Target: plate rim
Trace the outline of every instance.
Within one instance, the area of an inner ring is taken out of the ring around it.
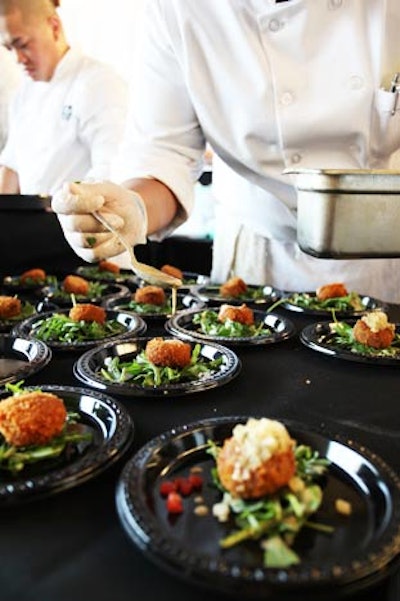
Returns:
[[[143,469],[147,460],[156,452],[173,439],[196,430],[223,424],[234,425],[240,421],[246,421],[250,415],[233,415],[200,420],[172,428],[155,437],[142,446],[126,463],[120,475],[115,494],[117,512],[122,526],[133,542],[152,560],[161,567],[179,576],[205,586],[204,577],[211,574],[214,580],[210,584],[214,590],[218,566],[206,567],[199,554],[185,565],[185,571],[179,564],[179,553],[183,553],[182,544],[168,536],[168,533],[161,532],[160,543],[154,546],[151,537],[157,527],[157,517],[151,515],[148,523],[143,530],[143,518],[139,524],[132,514],[127,514],[131,509],[128,499],[129,493],[128,488],[131,472],[138,469],[137,480],[144,480]],[[392,570],[400,561],[399,551],[400,547],[400,509],[397,508],[397,533],[392,535],[392,548],[389,552],[387,543],[383,550],[386,558],[368,571],[368,566],[377,560],[373,552],[368,558],[367,567],[360,565],[350,567],[357,570],[357,577],[351,577],[340,571],[335,572],[333,563],[329,577],[320,575],[307,584],[303,575],[294,583],[295,589],[289,581],[286,575],[297,571],[297,567],[273,570],[266,568],[244,568],[240,578],[236,568],[231,573],[222,561],[222,573],[230,581],[218,589],[222,592],[234,592],[241,585],[254,585],[252,592],[258,597],[266,598],[269,592],[295,592],[318,590],[319,587],[334,583],[336,596],[339,590],[351,587],[362,587],[369,586],[371,580],[382,579],[388,575],[384,568]],[[342,435],[319,431],[295,420],[283,418],[279,419],[292,431],[298,428],[305,433],[317,436],[330,443],[334,441],[355,451],[375,467],[379,467],[384,473],[400,499],[400,477],[389,464],[373,451],[361,444]],[[178,561],[176,566],[166,564],[165,554],[172,547],[176,547]],[[200,565],[198,571],[194,561],[200,557]],[[308,571],[312,572],[313,567],[311,564]],[[178,566],[181,573],[175,570]]]
[[[26,317],[19,318],[19,314],[13,318],[0,318],[0,333],[6,333],[11,331],[13,327],[17,325],[27,318],[32,317],[37,314],[37,308],[34,302],[30,299],[20,298],[22,308],[26,307],[27,304],[31,305],[33,309],[32,314]]]
[[[75,362],[73,368],[74,376],[83,383],[98,389],[121,395],[140,397],[166,398],[167,397],[184,396],[213,389],[229,383],[240,374],[242,367],[242,362],[236,353],[232,350],[220,344],[207,341],[188,341],[191,345],[200,344],[203,346],[210,346],[222,353],[227,357],[231,364],[227,372],[215,378],[210,378],[204,386],[204,380],[187,383],[179,383],[166,386],[161,386],[157,388],[147,388],[127,382],[121,383],[96,380],[87,374],[81,371],[83,363],[88,363],[94,354],[110,349],[121,343],[118,341],[110,341],[102,345],[98,345],[82,354]],[[126,343],[136,343],[139,341],[143,344],[156,336],[140,336],[122,341]],[[158,336],[167,339],[176,339],[177,337],[170,335]]]
[[[246,298],[229,297],[225,297],[218,295],[207,296],[205,291],[209,288],[214,288],[219,289],[222,284],[217,284],[210,282],[208,284],[202,285],[197,287],[195,293],[207,303],[225,304],[223,303],[231,304],[235,304],[235,305],[244,303],[250,305],[266,305],[275,303],[281,296],[281,291],[277,288],[269,284],[259,285],[251,284],[247,284],[247,289],[261,289],[270,288],[271,291],[270,296],[266,296],[260,299],[255,299],[250,297]]]
[[[53,356],[52,348],[44,342],[38,339],[28,338],[18,335],[14,335],[10,332],[2,332],[0,335],[0,340],[4,339],[17,340],[17,339],[25,341],[26,343],[33,344],[42,351],[43,357],[35,362],[31,361],[27,361],[27,367],[31,367],[22,373],[17,374],[4,378],[0,378],[0,392],[6,383],[12,383],[23,378],[25,378],[37,373],[49,364]]]
[[[368,365],[400,367],[400,352],[399,358],[391,357],[374,357],[351,352],[349,350],[322,344],[317,341],[312,340],[311,334],[317,335],[316,328],[325,328],[329,327],[330,321],[321,321],[306,325],[301,331],[299,337],[302,344],[311,350],[318,352],[322,355],[328,356],[336,359],[359,363]],[[350,325],[354,325],[356,319],[340,320]],[[400,324],[396,324],[396,329],[400,329]],[[325,332],[321,332],[322,336]]]
[[[364,309],[351,312],[347,311],[332,310],[332,311],[321,309],[310,309],[304,308],[289,302],[285,302],[284,298],[288,298],[288,295],[297,294],[308,294],[316,297],[316,291],[310,291],[300,292],[296,291],[281,291],[281,297],[282,301],[279,306],[294,313],[300,313],[304,315],[324,316],[329,316],[334,312],[336,316],[348,317],[348,318],[361,316],[366,312],[370,310],[375,310],[379,309],[384,311],[388,311],[388,303],[385,302],[371,295],[358,293],[362,299],[368,298],[372,302],[376,303],[375,307],[369,309],[366,305]]]
[[[127,282],[131,283],[136,285],[138,280],[134,272],[130,269],[120,267],[120,273],[114,274],[110,272],[105,271],[105,273],[110,273],[114,275],[114,280],[112,276],[101,278],[85,275],[83,270],[86,268],[92,268],[96,265],[81,264],[75,268],[74,273],[89,280],[102,281],[111,282],[126,285]],[[119,276],[121,279],[117,280]],[[121,278],[121,272],[123,273]]]
[[[111,298],[122,298],[127,296],[131,293],[129,289],[125,284],[114,282],[100,282],[109,287],[114,287],[118,289],[113,292],[104,290],[100,296],[96,297],[85,297],[81,295],[76,295],[79,299],[77,304],[86,302],[93,304],[101,304],[103,306],[105,301]],[[68,300],[63,298],[63,297],[46,294],[46,290],[53,287],[50,285],[46,285],[35,291],[36,295],[42,300],[47,299],[55,304],[60,303],[60,309],[65,307],[68,303]],[[93,283],[94,279],[89,281]],[[59,283],[63,281],[60,279]],[[68,304],[72,304],[72,302]]]
[[[106,309],[107,313],[113,313],[127,317],[136,319],[136,329],[128,330],[124,332],[118,333],[112,336],[100,339],[95,339],[77,342],[70,344],[64,343],[57,341],[46,341],[46,343],[54,352],[70,352],[83,351],[97,345],[103,341],[115,341],[124,339],[131,336],[136,336],[144,333],[147,329],[147,324],[139,315],[120,311],[114,311],[110,309]],[[30,328],[32,323],[40,319],[45,319],[51,316],[55,313],[67,314],[71,309],[63,307],[53,311],[48,311],[34,315],[18,323],[11,331],[12,335],[28,338],[34,340],[38,339],[30,332],[24,332],[25,328]]]
[[[173,322],[206,310],[218,312],[220,308],[211,306],[198,310],[189,309],[178,313],[170,318],[165,324],[165,328],[170,334],[183,339],[193,341],[200,341],[215,342],[221,344],[232,346],[243,346],[247,345],[256,347],[271,346],[278,343],[285,342],[296,335],[297,329],[294,323],[288,318],[277,313],[266,310],[258,309],[253,309],[254,315],[261,314],[265,318],[270,315],[285,325],[285,335],[268,336],[238,337],[211,336],[197,332],[194,333]]]
[[[164,321],[169,319],[170,315],[167,313],[140,313],[132,309],[123,309],[119,309],[124,312],[129,313],[140,316],[143,320],[160,321]],[[199,308],[205,308],[206,303],[199,298],[194,292],[187,288],[185,292],[179,293],[179,288],[177,293],[178,299],[180,295],[184,297],[190,296],[197,304],[196,310]],[[112,303],[119,301],[123,302],[125,298],[121,298],[110,298],[105,301],[104,306],[105,308],[113,310]],[[180,313],[187,310],[193,310],[193,307],[187,309],[177,309],[176,313]],[[182,291],[184,288],[182,286]]]
[[[14,481],[0,482],[0,507],[12,505],[44,498],[76,487],[96,477],[102,473],[117,461],[127,452],[133,442],[135,430],[134,422],[126,408],[112,397],[102,392],[81,387],[50,384],[40,384],[33,386],[26,386],[26,390],[35,390],[39,388],[46,392],[52,392],[61,396],[63,392],[70,395],[89,396],[107,405],[117,420],[117,426],[114,432],[108,440],[103,438],[104,443],[99,448],[89,449],[78,459],[64,466],[51,470],[47,473],[24,477],[22,471],[21,478]],[[94,468],[89,470],[94,455],[101,455],[100,461],[96,460]],[[102,433],[102,429],[98,427],[97,432]],[[7,391],[1,390],[2,395]]]

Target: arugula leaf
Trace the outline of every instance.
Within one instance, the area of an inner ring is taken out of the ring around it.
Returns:
[[[339,347],[354,353],[366,356],[375,357],[396,357],[400,355],[400,335],[396,333],[391,345],[385,348],[379,349],[363,344],[355,340],[353,332],[353,326],[345,322],[335,320],[330,326],[330,333],[326,336],[323,337],[327,344]]]
[[[326,533],[332,532],[332,527],[322,524],[315,524],[309,521],[309,517],[317,511],[322,502],[323,494],[320,485],[315,481],[326,472],[329,460],[320,457],[318,453],[305,445],[295,446],[296,473],[295,477],[301,484],[297,487],[285,486],[272,495],[267,496],[254,500],[248,500],[234,497],[224,489],[219,479],[216,467],[212,468],[212,477],[215,484],[223,493],[223,498],[220,504],[224,506],[233,517],[236,529],[221,540],[220,544],[222,548],[227,549],[248,540],[259,540],[264,552],[264,563],[266,567],[282,568],[299,563],[300,559],[291,547],[298,532],[304,527],[311,527]],[[208,441],[208,451],[216,460],[220,447],[212,441]]]
[[[223,357],[219,356],[212,360],[208,360],[200,356],[201,348],[201,344],[196,344],[193,349],[190,364],[182,368],[176,368],[157,366],[148,360],[144,351],[140,352],[132,361],[122,362],[119,357],[107,357],[105,360],[105,367],[100,370],[102,377],[108,381],[119,382],[132,381],[146,387],[154,387],[181,382],[188,382],[200,379],[206,377],[211,373],[217,371],[223,363]]]
[[[329,310],[347,312],[361,311],[365,309],[359,294],[355,292],[350,292],[348,295],[340,297],[334,297],[323,300],[319,300],[316,296],[308,293],[295,293],[290,296],[285,298],[285,302],[293,304],[300,307],[315,310]]]
[[[125,331],[125,326],[115,320],[109,320],[102,324],[97,322],[79,321],[72,321],[67,314],[56,314],[49,317],[38,320],[32,327],[32,333],[41,340],[45,341],[54,341],[70,343],[99,339]]]
[[[273,536],[263,542],[264,556],[264,565],[271,568],[283,568],[300,563],[300,558],[283,540],[280,536]]]
[[[218,321],[218,313],[211,310],[206,310],[193,315],[193,323],[199,326],[200,331],[205,334],[213,336],[228,337],[250,337],[264,335],[271,335],[272,333],[271,329],[265,326],[264,322],[259,322],[259,324],[249,325],[244,324],[228,319],[223,322]]]
[[[14,474],[18,474],[26,465],[49,459],[55,458],[60,456],[69,444],[76,444],[84,442],[90,442],[92,439],[92,433],[84,430],[79,422],[80,417],[79,413],[72,411],[68,411],[64,428],[60,435],[56,436],[45,445],[31,445],[22,447],[18,447],[8,444],[2,435],[0,435],[0,470],[8,471]],[[11,392],[14,396],[35,390],[40,392],[40,388],[30,389],[24,387],[24,381],[22,380],[16,383],[5,383],[5,389]]]

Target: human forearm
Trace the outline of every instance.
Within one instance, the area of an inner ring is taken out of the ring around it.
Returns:
[[[19,180],[18,175],[14,170],[4,166],[0,166],[0,194],[20,194]]]
[[[178,203],[174,195],[167,186],[158,180],[146,178],[139,178],[125,181],[123,185],[129,189],[138,193],[142,198],[146,206],[148,222],[148,236],[169,225],[175,216],[178,208]]]

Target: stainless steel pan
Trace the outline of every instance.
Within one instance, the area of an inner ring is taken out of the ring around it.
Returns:
[[[292,174],[298,191],[298,211],[297,236],[299,245],[304,252],[317,257],[333,258],[400,257],[400,172],[388,170],[371,170],[300,169],[284,171],[287,174]]]

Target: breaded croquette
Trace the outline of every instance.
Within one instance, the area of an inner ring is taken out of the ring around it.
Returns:
[[[79,276],[71,275],[67,275],[64,279],[62,284],[64,291],[71,294],[82,295],[87,295],[89,292],[90,286],[89,282],[85,279]]]
[[[245,282],[239,277],[232,277],[220,286],[220,294],[225,297],[229,298],[229,297],[233,298],[239,296],[247,291],[247,286]]]
[[[43,269],[39,268],[33,268],[22,273],[20,277],[20,283],[24,283],[28,281],[34,281],[38,283],[42,283],[45,282],[46,278],[46,273]]]
[[[34,445],[43,445],[62,432],[66,421],[67,413],[63,400],[54,394],[36,391],[11,396],[0,402],[0,432],[9,444],[18,447]]]
[[[159,366],[175,368],[182,368],[191,363],[191,345],[182,341],[174,339],[165,339],[158,337],[148,340],[145,351],[146,356],[149,361],[155,365]]]
[[[165,291],[161,287],[150,285],[138,288],[135,292],[134,297],[135,302],[146,304],[161,306],[166,303],[166,296]]]
[[[237,322],[242,324],[249,325],[254,325],[254,313],[252,309],[243,304],[239,307],[226,304],[222,304],[220,308],[218,314],[218,321],[223,322],[229,320]]]
[[[316,290],[316,296],[318,300],[322,301],[331,298],[335,298],[347,296],[348,292],[346,288],[343,283],[332,283],[330,284],[324,285],[320,287]]]
[[[295,473],[294,442],[282,423],[265,418],[258,419],[250,418],[246,423],[235,426],[232,436],[225,441],[218,453],[216,462],[218,475],[223,486],[235,497],[246,499],[255,499],[275,492],[288,483]]]
[[[184,276],[182,270],[174,266],[167,264],[166,264],[161,267],[161,271],[178,279],[183,280]]]
[[[21,300],[14,296],[0,296],[0,319],[6,319],[14,317],[20,314],[22,309],[22,305]]]
[[[100,271],[105,271],[117,274],[121,273],[120,272],[120,267],[116,264],[112,262],[105,260],[103,260],[99,262],[98,267]]]
[[[70,319],[77,322],[79,321],[96,322],[104,324],[106,320],[106,313],[105,309],[99,306],[92,304],[85,304],[77,304],[70,309],[69,314]]]
[[[390,346],[395,336],[395,325],[388,322],[387,315],[379,310],[365,315],[354,324],[353,331],[354,339],[359,342],[368,346],[378,349],[386,348]]]

